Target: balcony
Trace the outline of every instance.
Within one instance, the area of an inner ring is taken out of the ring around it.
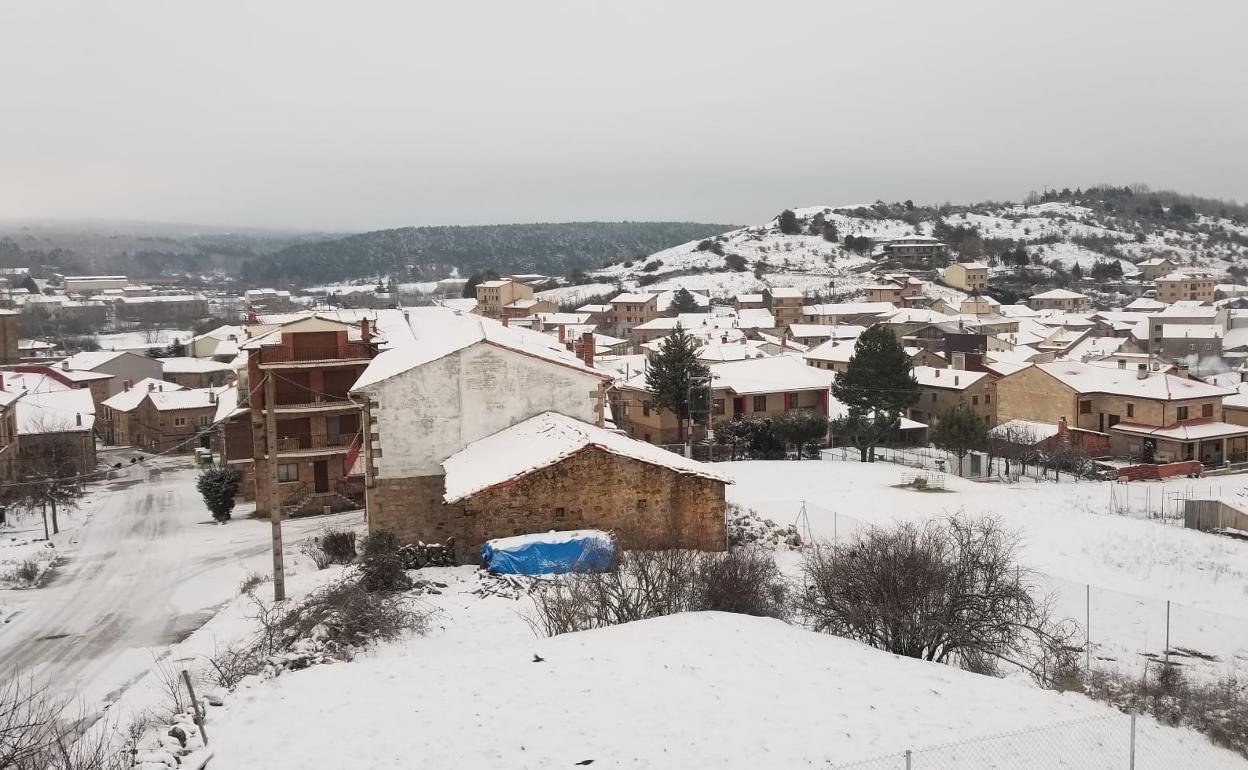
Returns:
[[[277,439],[277,455],[282,456],[308,456],[347,453],[357,436],[356,432],[351,434],[282,436]]]
[[[273,411],[278,415],[287,414],[304,414],[354,411],[360,409],[359,404],[352,401],[345,396],[341,397],[324,396],[305,402],[279,402],[275,404]]]
[[[286,346],[272,346],[262,347],[253,353],[257,357],[260,367],[282,366],[287,367],[314,366],[340,362],[366,361],[372,358],[373,352],[369,345],[361,342],[351,342],[343,345],[287,348]]]

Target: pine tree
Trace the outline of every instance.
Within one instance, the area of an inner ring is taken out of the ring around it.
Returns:
[[[792,210],[786,209],[778,216],[778,224],[780,232],[784,234],[791,235],[800,233],[800,227],[795,214]]]
[[[890,330],[880,325],[865,330],[858,340],[845,372],[837,376],[832,386],[832,395],[848,408],[854,443],[859,447],[862,462],[874,461],[874,447],[899,424],[902,413],[918,399],[919,389],[913,373],[912,364],[901,343]]]
[[[931,440],[936,447],[955,455],[958,459],[958,474],[963,476],[963,460],[970,451],[986,449],[988,439],[988,426],[984,419],[961,403],[942,414],[932,431]]]
[[[646,385],[656,407],[673,411],[678,418],[680,441],[684,441],[685,420],[690,416],[690,392],[693,387],[706,387],[706,381],[709,376],[709,369],[697,359],[698,343],[678,324],[670,335],[663,340],[659,352],[653,359],[646,375]]]
[[[817,212],[811,219],[809,225],[809,234],[813,236],[822,236],[825,230],[826,224],[826,220],[825,215],[821,212]]]
[[[484,281],[496,280],[500,279],[498,273],[492,270],[474,273],[470,276],[463,289],[462,296],[466,298],[476,298],[476,288],[478,284]]]
[[[196,481],[196,487],[213,516],[218,522],[223,523],[231,517],[240,483],[240,474],[230,467],[213,467],[202,470]]]
[[[829,422],[825,416],[815,411],[795,409],[781,413],[774,418],[772,427],[777,436],[786,444],[794,446],[796,453],[795,459],[803,459],[803,450],[808,446],[813,444],[817,445],[828,433]]]
[[[671,309],[678,313],[686,313],[697,312],[699,309],[699,305],[693,295],[686,288],[680,288],[674,296],[671,305]]]
[[[835,222],[829,221],[824,225],[822,235],[825,240],[834,243],[838,241],[839,235]]]

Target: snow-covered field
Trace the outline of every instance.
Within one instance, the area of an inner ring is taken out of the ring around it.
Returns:
[[[217,768],[408,767],[415,759],[432,766],[552,767],[586,762],[605,767],[830,767],[888,755],[864,767],[901,768],[903,750],[914,749],[915,767],[1123,767],[1129,747],[1128,717],[1078,695],[1042,691],[1021,678],[996,679],[902,658],[776,621],[709,613],[676,616],[554,638],[539,637],[529,624],[531,600],[476,595],[480,577],[474,567],[424,569],[422,577],[447,584],[440,594],[419,598],[433,614],[428,635],[385,645],[349,664],[321,665],[268,680],[249,679],[210,714]],[[1172,648],[1188,646],[1217,657],[1211,662],[1177,659],[1201,674],[1241,673],[1248,660],[1248,544],[1110,512],[1113,484],[1088,482],[983,484],[946,476],[942,493],[897,488],[908,468],[894,465],[833,461],[717,463],[716,469],[734,478],[728,499],[820,538],[846,538],[865,526],[956,513],[997,515],[1020,534],[1023,562],[1047,574],[1046,586],[1060,594],[1059,611],[1082,622],[1087,585],[1092,585],[1093,651],[1101,665],[1137,666],[1144,653],[1162,653],[1165,599],[1174,600]],[[1202,736],[1140,718],[1136,737],[1137,767],[1248,767],[1248,763],[1212,746]],[[254,604],[240,597],[169,654],[193,667],[251,627]],[[119,715],[140,710],[161,694],[150,676],[126,693],[114,710]],[[295,596],[341,575],[340,568],[313,571],[296,561]],[[782,550],[778,554],[785,572],[796,576],[800,554]],[[1157,493],[1181,494],[1185,481],[1149,485]],[[1235,494],[1243,481],[1218,478],[1219,495]]]
[[[1180,523],[1113,514],[1113,501],[1129,493],[1138,504],[1147,490],[1154,496],[1186,494],[1192,483],[1187,479],[1126,485],[1104,482],[1022,482],[1011,485],[978,483],[946,475],[946,492],[920,492],[896,487],[911,468],[883,463],[809,461],[805,462],[746,462],[717,464],[737,481],[728,488],[728,499],[781,523],[807,524],[814,538],[846,537],[862,527],[950,514],[995,515],[1019,534],[1023,562],[1045,574],[1043,586],[1058,596],[1058,611],[1082,624],[1090,606],[1093,653],[1106,663],[1138,672],[1148,655],[1164,657],[1166,634],[1166,602],[1170,600],[1170,645],[1216,656],[1212,661],[1177,656],[1191,672],[1213,677],[1230,672],[1248,673],[1248,542],[1187,530]],[[1195,495],[1213,492],[1227,497],[1248,484],[1248,476],[1230,476],[1201,481]],[[806,517],[799,520],[804,501]]]

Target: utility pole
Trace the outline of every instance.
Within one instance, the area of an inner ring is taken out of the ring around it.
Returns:
[[[275,406],[276,402],[275,389],[275,382],[271,373],[266,373],[264,381],[264,398],[266,445],[266,473],[268,477],[268,489],[272,537],[274,602],[279,602],[285,600],[283,543],[282,532],[282,513],[277,474],[277,443]]]

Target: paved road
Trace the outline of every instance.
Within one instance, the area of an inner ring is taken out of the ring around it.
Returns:
[[[16,669],[21,675],[49,681],[63,694],[73,693],[92,705],[111,699],[117,690],[143,673],[166,646],[179,640],[208,620],[214,607],[236,595],[241,578],[250,570],[269,573],[270,526],[264,521],[237,519],[222,527],[212,521],[194,487],[194,472],[184,457],[126,469],[127,477],[102,483],[84,512],[90,516],[68,543],[62,545],[63,558],[45,587],[15,596],[22,609],[8,624],[0,627],[0,657],[6,679]],[[320,525],[315,519],[287,523],[288,543]]]

